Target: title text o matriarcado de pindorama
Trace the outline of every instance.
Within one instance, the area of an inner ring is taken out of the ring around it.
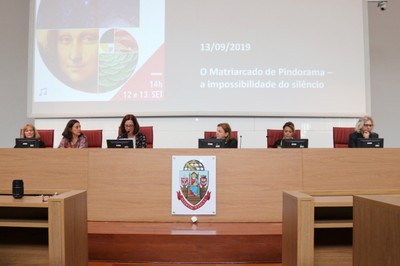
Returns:
[[[270,68],[266,69],[254,68],[249,69],[229,68],[201,68],[199,73],[203,76],[268,76],[291,77],[323,77],[328,73],[324,70],[320,69],[311,69],[289,68]]]

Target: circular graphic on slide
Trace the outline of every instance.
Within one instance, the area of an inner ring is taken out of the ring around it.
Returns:
[[[112,1],[104,0],[99,1],[77,0],[41,0],[39,6],[36,18],[36,29],[37,47],[45,65],[54,77],[69,87],[79,91],[91,93],[101,93],[111,91],[119,87],[127,81],[136,68],[138,56],[138,48],[136,40],[126,31],[118,28],[139,28],[139,0],[116,0]],[[46,86],[61,87],[51,82],[55,79],[48,79]],[[36,75],[46,75],[41,69],[36,69]]]
[[[98,29],[53,29],[51,30],[39,30],[36,32],[39,51],[42,58],[47,67],[55,77],[68,86],[75,89],[86,92],[98,92],[98,59],[99,55],[98,48],[99,46],[98,41],[99,37]]]
[[[99,92],[104,92],[113,90],[119,87],[129,79],[136,68],[138,60],[138,46],[136,40],[126,31],[119,29],[112,29],[105,32],[102,36],[100,40],[99,69]]]
[[[111,29],[104,32],[100,38],[98,29],[60,29],[56,30],[37,30],[37,36],[39,51],[45,64],[55,77],[68,86],[74,89],[85,92],[94,93],[99,93],[108,92],[118,88],[129,79],[136,68],[138,60],[138,46],[136,40],[127,31],[119,29]]]

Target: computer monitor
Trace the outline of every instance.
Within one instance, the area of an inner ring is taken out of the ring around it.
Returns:
[[[15,139],[16,143],[15,148],[39,148],[40,146],[39,139],[35,139],[31,138],[30,139],[24,138],[17,138]]]
[[[282,148],[308,148],[308,139],[282,139]]]
[[[210,139],[199,139],[198,142],[198,148],[223,148],[224,146],[224,139],[208,138]]]
[[[384,139],[382,138],[372,138],[368,139],[361,138],[357,139],[357,147],[362,148],[383,148],[384,146]]]
[[[107,139],[107,148],[134,148],[134,144],[133,139]]]

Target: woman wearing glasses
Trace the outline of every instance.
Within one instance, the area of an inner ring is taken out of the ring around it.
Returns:
[[[147,147],[145,135],[139,132],[140,128],[140,126],[138,122],[136,117],[132,114],[128,114],[124,116],[120,125],[120,135],[117,139],[133,139],[135,144],[135,148],[145,148]]]
[[[374,132],[372,132],[374,124],[372,117],[368,116],[363,116],[365,117],[360,118],[357,123],[355,127],[355,132],[351,133],[349,136],[348,147],[351,148],[356,148],[358,147],[357,140],[362,138],[366,139],[373,138],[379,138],[378,134]]]

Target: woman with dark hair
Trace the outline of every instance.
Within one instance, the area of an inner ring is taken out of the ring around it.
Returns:
[[[81,131],[81,126],[79,121],[73,119],[68,122],[62,134],[63,137],[59,144],[58,148],[86,148],[88,147],[88,143],[87,138]]]
[[[233,137],[231,128],[229,124],[227,123],[221,123],[217,125],[216,136],[217,139],[225,139],[223,148],[237,148],[238,146],[238,144],[237,139],[236,139]]]
[[[358,144],[357,140],[360,139],[379,138],[378,134],[372,131],[374,126],[374,122],[372,117],[370,116],[365,116],[360,118],[356,124],[355,128],[355,132],[354,132],[349,135],[348,146],[350,148],[357,148]]]
[[[120,130],[120,135],[117,139],[133,139],[135,144],[135,148],[145,148],[147,147],[145,135],[139,132],[140,128],[140,126],[138,122],[136,117],[132,114],[128,114],[126,115],[125,115],[121,122],[119,130]]]
[[[282,128],[283,128],[283,138],[276,141],[275,142],[273,146],[275,148],[282,148],[282,140],[285,139],[293,139],[294,137],[295,131],[295,127],[293,123],[289,121],[284,124]]]

